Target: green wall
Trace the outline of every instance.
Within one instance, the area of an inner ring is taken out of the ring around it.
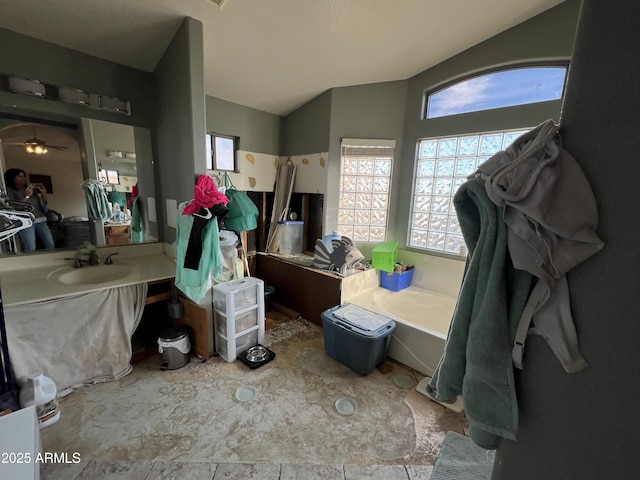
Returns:
[[[337,88],[332,90],[331,119],[330,125],[327,194],[325,198],[325,223],[323,227],[325,233],[337,230],[341,148],[341,138],[367,138],[396,140],[396,151],[402,151],[405,95],[407,90],[406,81],[398,81]],[[396,192],[403,183],[399,175],[399,169],[394,168],[392,182],[391,206],[395,203]]]
[[[398,163],[401,179],[411,179],[413,175],[416,141],[421,138],[497,129],[535,126],[549,118],[560,120],[561,101],[548,102],[427,120],[421,119],[424,94],[452,81],[463,78],[477,72],[525,63],[538,62],[542,63],[568,61],[571,57],[580,5],[580,0],[569,0],[527,21],[489,39],[413,77],[408,80],[405,110],[403,149]],[[410,186],[397,190],[397,200],[391,210],[397,212],[392,230],[394,239],[406,246],[406,240],[412,194]]]
[[[161,200],[158,214],[165,219],[166,199],[175,200],[177,204],[193,198],[196,175],[206,172],[204,96],[203,35],[202,23],[191,18],[186,18],[158,64],[154,72],[156,97],[164,100],[158,106],[154,136],[158,164],[156,181],[159,186]],[[176,239],[176,229],[168,226],[167,221],[162,221],[164,241],[171,243]]]
[[[206,95],[206,126],[208,132],[239,137],[238,148],[246,151],[276,155],[280,155],[280,142],[283,117]]]
[[[104,60],[8,30],[0,28],[0,73],[36,79],[42,82],[57,86],[76,88],[92,93],[111,96],[130,101],[132,106],[131,116],[114,113],[61,102],[0,91],[0,110],[13,113],[38,116],[44,118],[77,122],[80,117],[92,118],[126,124],[136,125],[150,128],[154,121],[154,96],[151,88],[153,80],[152,74]]]
[[[329,147],[331,120],[332,96],[333,91],[329,90],[320,95],[291,113],[284,118],[283,148],[282,155],[299,155],[329,151]]]
[[[512,121],[526,115],[528,107],[517,107],[428,120],[421,120],[424,93],[456,80],[490,69],[535,62],[547,63],[568,61],[571,57],[580,5],[579,0],[570,0],[485,41],[409,79],[406,107],[405,136],[412,138],[466,132],[479,126],[486,130],[512,127]],[[550,102],[546,109],[534,113],[533,117],[542,113],[557,112],[560,102]],[[523,125],[531,120],[528,118],[522,118]]]
[[[284,141],[282,151],[282,155],[298,155],[312,153],[328,152],[327,177],[327,193],[324,200],[324,213],[323,232],[330,232],[337,229],[340,164],[340,146],[342,137],[393,139],[401,146],[403,129],[406,82],[398,81],[337,88],[327,91],[288,115],[284,118]]]
[[[623,480],[640,477],[637,433],[640,426],[640,417],[630,410],[640,396],[640,388],[635,369],[640,363],[638,343],[638,315],[640,300],[638,240],[640,233],[638,219],[638,135],[640,120],[638,116],[640,65],[638,61],[640,3],[623,0],[612,0],[605,2],[585,1],[581,11],[572,65],[567,85],[560,127],[563,145],[580,165],[595,196],[598,212],[597,234],[605,243],[603,250],[567,272],[572,316],[578,333],[581,351],[589,366],[580,372],[567,375],[542,337],[530,334],[526,342],[524,370],[515,373],[521,407],[517,441],[502,441],[496,454],[493,480],[536,480],[540,479],[569,480]]]

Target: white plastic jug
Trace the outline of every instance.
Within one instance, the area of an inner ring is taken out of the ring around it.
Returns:
[[[35,405],[40,428],[51,425],[58,421],[60,417],[57,400],[57,389],[53,380],[41,373],[36,373],[28,376],[27,381],[21,389],[19,396],[20,404],[22,408]]]
[[[332,234],[325,235],[323,238],[323,242],[327,245],[329,252],[332,252],[333,250],[332,240],[334,239],[339,240],[341,239],[341,235],[337,231],[333,230]]]

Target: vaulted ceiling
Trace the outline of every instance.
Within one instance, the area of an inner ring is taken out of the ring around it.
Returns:
[[[406,79],[480,42],[559,4],[562,0],[288,0],[225,0],[221,9],[212,0],[0,0],[0,27],[145,71],[153,71],[170,41],[186,16],[202,21],[204,33],[205,91],[209,95],[279,115],[287,114],[329,88]]]

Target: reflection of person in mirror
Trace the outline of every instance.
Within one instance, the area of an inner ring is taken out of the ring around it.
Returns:
[[[4,178],[8,196],[10,200],[28,204],[34,208],[32,212],[35,218],[31,227],[19,231],[18,234],[22,240],[25,252],[31,252],[36,250],[36,235],[42,242],[45,249],[53,249],[55,245],[51,232],[47,224],[47,199],[45,187],[40,183],[35,183],[27,184],[26,173],[20,169],[12,168],[5,171]]]

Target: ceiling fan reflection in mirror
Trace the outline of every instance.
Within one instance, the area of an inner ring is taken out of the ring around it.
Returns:
[[[39,155],[46,154],[49,149],[58,150],[66,150],[69,148],[64,146],[50,145],[44,141],[40,139],[38,139],[36,135],[35,126],[33,126],[33,138],[26,139],[24,142],[10,143],[8,144],[13,145],[19,145],[24,146],[27,152]]]

